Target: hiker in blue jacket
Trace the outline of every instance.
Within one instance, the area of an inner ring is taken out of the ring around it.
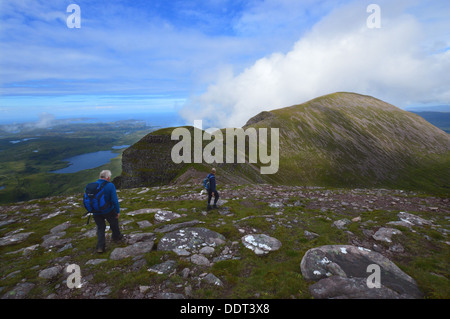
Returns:
[[[207,210],[214,209],[218,208],[217,207],[217,203],[219,198],[219,194],[216,189],[216,184],[215,175],[216,171],[215,168],[212,168],[211,173],[206,177],[208,178],[210,182],[209,186],[208,193]],[[214,203],[212,207],[211,206],[210,204],[211,200],[213,193],[214,195]]]
[[[96,223],[97,227],[97,252],[102,254],[105,250],[105,234],[106,224],[105,219],[109,223],[112,234],[112,241],[120,241],[123,237],[120,231],[119,226],[119,220],[120,208],[117,196],[116,189],[113,183],[110,182],[111,176],[111,171],[107,170],[103,170],[100,174],[99,178],[96,183],[107,183],[104,187],[105,197],[105,201],[110,204],[108,208],[101,212],[97,213],[93,213],[93,217]]]

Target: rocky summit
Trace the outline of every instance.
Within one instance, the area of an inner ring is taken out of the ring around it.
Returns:
[[[0,298],[8,299],[43,298],[48,299],[91,298],[95,299],[132,298],[140,299],[265,298],[299,299],[320,298],[393,298],[398,299],[449,298],[449,199],[411,191],[380,189],[349,189],[258,184],[226,185],[220,184],[220,169],[217,176],[221,198],[217,209],[206,210],[206,195],[201,192],[202,183],[123,189],[118,192],[121,207],[120,228],[126,239],[120,242],[113,242],[108,228],[106,252],[100,254],[95,251],[96,233],[95,223],[86,224],[80,194],[52,197],[0,206]]]

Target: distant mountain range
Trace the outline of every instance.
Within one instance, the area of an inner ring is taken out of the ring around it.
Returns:
[[[380,187],[422,190],[428,192],[448,193],[450,176],[450,135],[428,122],[420,116],[400,109],[373,97],[352,93],[341,92],[323,96],[302,104],[260,113],[248,121],[244,128],[279,128],[280,147],[279,168],[278,173],[271,175],[261,175],[259,171],[262,163],[249,163],[247,154],[247,162],[242,164],[173,163],[170,156],[172,148],[178,141],[171,141],[171,134],[174,128],[167,128],[151,133],[129,148],[123,153],[122,166],[122,175],[113,181],[120,187],[127,188],[175,183],[199,182],[212,165],[218,168],[218,179],[223,183],[264,183],[290,185],[298,185],[359,188]],[[431,114],[421,114],[426,117]]]
[[[432,112],[430,111],[424,112],[420,111],[422,112],[414,112],[435,126],[443,130],[448,133],[450,133],[450,112]]]

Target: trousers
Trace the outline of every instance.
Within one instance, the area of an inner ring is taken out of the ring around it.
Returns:
[[[117,240],[121,238],[121,233],[119,227],[119,221],[117,217],[117,213],[114,210],[106,214],[95,214],[93,215],[95,222],[97,226],[97,249],[105,249],[105,239],[106,221],[108,221],[110,228],[112,232],[112,239]]]
[[[207,200],[208,205],[209,205],[211,201],[212,195],[214,192],[214,205],[216,205],[218,201],[219,197],[219,193],[215,190],[216,191],[212,191],[208,192],[208,202]]]

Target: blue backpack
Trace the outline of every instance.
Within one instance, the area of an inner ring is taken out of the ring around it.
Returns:
[[[111,207],[111,202],[106,202],[104,188],[104,187],[110,182],[106,181],[102,183],[100,182],[94,182],[87,185],[85,189],[85,193],[83,199],[83,203],[88,213],[96,214],[100,214],[104,212]]]
[[[209,191],[210,185],[210,181],[209,177],[206,177],[203,181],[203,185],[205,188],[205,189]]]

